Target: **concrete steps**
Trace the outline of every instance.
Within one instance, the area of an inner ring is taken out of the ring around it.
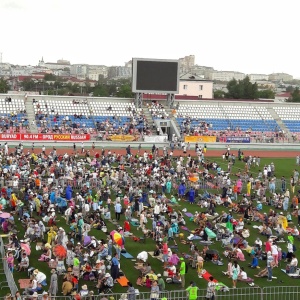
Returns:
[[[267,110],[271,115],[273,118],[277,123],[281,130],[285,133],[290,137],[291,136],[291,132],[290,131],[285,125],[274,109],[268,105]]]
[[[27,99],[28,100],[24,100],[25,104],[26,111],[29,123],[29,129],[31,133],[38,133],[38,129],[36,124],[35,121],[35,115],[33,106],[32,102]],[[34,125],[33,123],[34,120]]]
[[[153,126],[154,122],[152,118],[151,114],[146,106],[143,106],[143,113],[146,119],[148,125],[149,123],[149,125],[152,135],[156,135],[157,134],[156,130],[156,126]]]

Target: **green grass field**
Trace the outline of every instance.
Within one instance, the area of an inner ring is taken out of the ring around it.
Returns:
[[[203,267],[210,272],[217,280],[221,281],[229,287],[232,287],[231,279],[221,273],[227,269],[227,262],[222,253],[224,250],[221,246],[221,242],[214,242],[209,249],[215,249],[219,251],[224,262],[224,266],[217,266],[211,262],[206,262]],[[266,164],[274,162],[276,169],[275,173],[278,180],[282,176],[286,176],[287,182],[295,167],[295,159],[267,159],[261,158],[261,169]],[[280,267],[274,269],[273,276],[277,276],[277,279],[272,282],[268,282],[265,278],[255,278],[255,284],[261,287],[284,285],[289,286],[297,285],[298,281],[291,279],[281,271]],[[152,239],[148,238],[145,243],[134,242],[131,238],[126,238],[125,246],[127,251],[136,258],[137,254],[142,251],[154,251],[155,247],[155,243]],[[135,262],[121,256],[121,268],[124,272],[129,280],[135,284],[139,272],[134,267]],[[30,257],[30,265],[46,273],[48,277],[48,283],[50,278],[50,270],[45,262],[41,262],[37,261],[42,251],[35,251],[35,245],[32,245],[32,253]],[[195,270],[190,267],[186,276],[186,286],[190,281],[194,280],[199,288],[206,288],[207,282],[203,279],[198,279],[197,275]],[[246,262],[239,262],[240,266],[244,266],[249,277],[253,277],[259,270],[249,269],[248,264],[252,259],[245,252]],[[162,262],[150,256],[148,260],[156,273],[163,273]],[[178,211],[186,207],[189,212],[201,211],[200,207],[196,205],[191,205],[187,202],[181,201],[179,207],[175,207]],[[257,229],[252,228],[253,225],[260,225],[253,223],[246,226],[250,229],[251,235],[247,240],[251,246],[258,235]],[[188,246],[181,244],[177,238],[179,248],[178,255],[189,252]],[[15,272],[14,276],[16,283],[22,278],[27,278],[27,272]],[[91,234],[98,239],[107,237],[103,232],[92,229]],[[65,224],[65,220],[58,215],[58,227],[64,227],[67,233],[70,228]],[[244,170],[244,164],[237,161],[233,168],[233,173],[237,172],[239,168]],[[80,279],[79,286],[87,283],[91,290],[92,288],[96,291],[94,282],[86,282]],[[226,169],[227,164],[220,158],[209,158],[210,161],[214,160],[222,165]],[[196,225],[186,217],[187,227],[191,230],[195,229]],[[113,290],[116,292],[125,292],[128,288],[122,288],[120,285],[116,284]],[[16,220],[20,239],[24,234],[24,229],[20,226],[20,222]],[[131,227],[133,234],[137,236],[141,236],[141,232],[136,230],[136,227]],[[255,179],[258,172],[259,168],[254,168],[250,171]],[[108,231],[114,230],[116,226],[107,221]],[[179,289],[178,285],[169,284],[166,289]],[[300,243],[297,238],[295,244],[297,249],[296,256],[300,250]],[[238,282],[237,287],[249,287],[246,283]],[[286,252],[286,242],[278,245]],[[265,267],[266,261],[259,261],[261,269]],[[149,291],[146,287],[138,287],[140,291]],[[124,224],[124,215],[121,215],[120,225]],[[4,295],[9,290],[5,288],[0,292]],[[224,207],[217,207],[217,212],[224,210]],[[202,250],[202,246],[195,240],[195,244]],[[263,210],[267,212],[271,207],[266,206]],[[1,274],[0,281],[5,281],[5,277]],[[186,231],[182,231],[185,235],[185,239],[189,235]],[[285,269],[285,263],[281,261],[281,267]],[[266,241],[266,237],[261,236],[262,242]],[[151,228],[151,220],[147,226]],[[294,218],[294,225],[298,221]],[[58,287],[61,288],[61,280]],[[296,187],[296,191],[300,187]],[[215,190],[209,192],[216,192]]]

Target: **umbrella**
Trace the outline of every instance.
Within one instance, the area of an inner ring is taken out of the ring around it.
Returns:
[[[25,243],[21,243],[20,246],[21,244],[21,249],[23,249],[28,256],[31,254],[31,250],[29,245]]]
[[[116,232],[112,235],[112,238],[115,243],[120,246],[124,245],[124,239],[122,235],[120,233]]]
[[[7,219],[11,217],[10,213],[4,212],[0,214],[0,218]]]
[[[67,249],[62,245],[57,245],[53,248],[53,252],[55,256],[61,259],[63,259],[67,257]]]

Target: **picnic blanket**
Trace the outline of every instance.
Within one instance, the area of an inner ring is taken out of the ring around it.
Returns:
[[[185,215],[190,218],[191,217],[195,216],[191,213],[190,212],[186,212]]]
[[[214,278],[213,282],[216,283],[215,289],[218,291],[220,290],[223,291],[229,291],[229,289],[224,283],[220,282],[216,279]],[[203,269],[201,276],[202,274],[203,279],[207,280],[208,281],[209,281],[209,277],[212,276],[208,271],[204,270]]]
[[[132,226],[136,226],[136,227],[140,225],[139,222],[135,221],[130,221],[130,223]]]
[[[125,276],[121,276],[121,277],[117,279],[117,281],[122,287],[126,287],[127,286],[129,281]]]
[[[20,289],[24,289],[29,288],[30,284],[30,281],[32,280],[28,279],[19,279],[18,282],[20,286]]]
[[[300,270],[298,267],[295,273],[287,273],[285,269],[281,269],[282,273],[283,272],[290,277],[295,278],[300,278]]]
[[[121,255],[126,258],[129,259],[135,258],[131,255],[131,254],[127,252],[123,253],[121,251]]]
[[[192,240],[196,240],[203,239],[199,236],[191,234],[189,237],[186,238],[191,241]]]
[[[185,226],[181,226],[180,228],[183,230],[190,232],[192,232]]]
[[[157,259],[161,261],[162,259],[162,254],[161,254],[158,256],[154,256],[154,251],[151,251],[147,253],[152,257]]]

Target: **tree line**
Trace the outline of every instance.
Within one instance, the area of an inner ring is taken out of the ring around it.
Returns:
[[[247,99],[252,100],[261,98],[268,99],[275,99],[275,92],[271,89],[265,89],[259,90],[257,84],[258,83],[251,83],[248,76],[243,79],[244,80],[239,80],[233,79],[227,83],[227,92],[221,91],[223,90],[218,90],[214,91],[214,98],[243,99]],[[298,87],[294,88],[290,85],[286,90],[287,92],[291,92],[291,96],[287,100],[287,102],[300,102],[300,95]]]

